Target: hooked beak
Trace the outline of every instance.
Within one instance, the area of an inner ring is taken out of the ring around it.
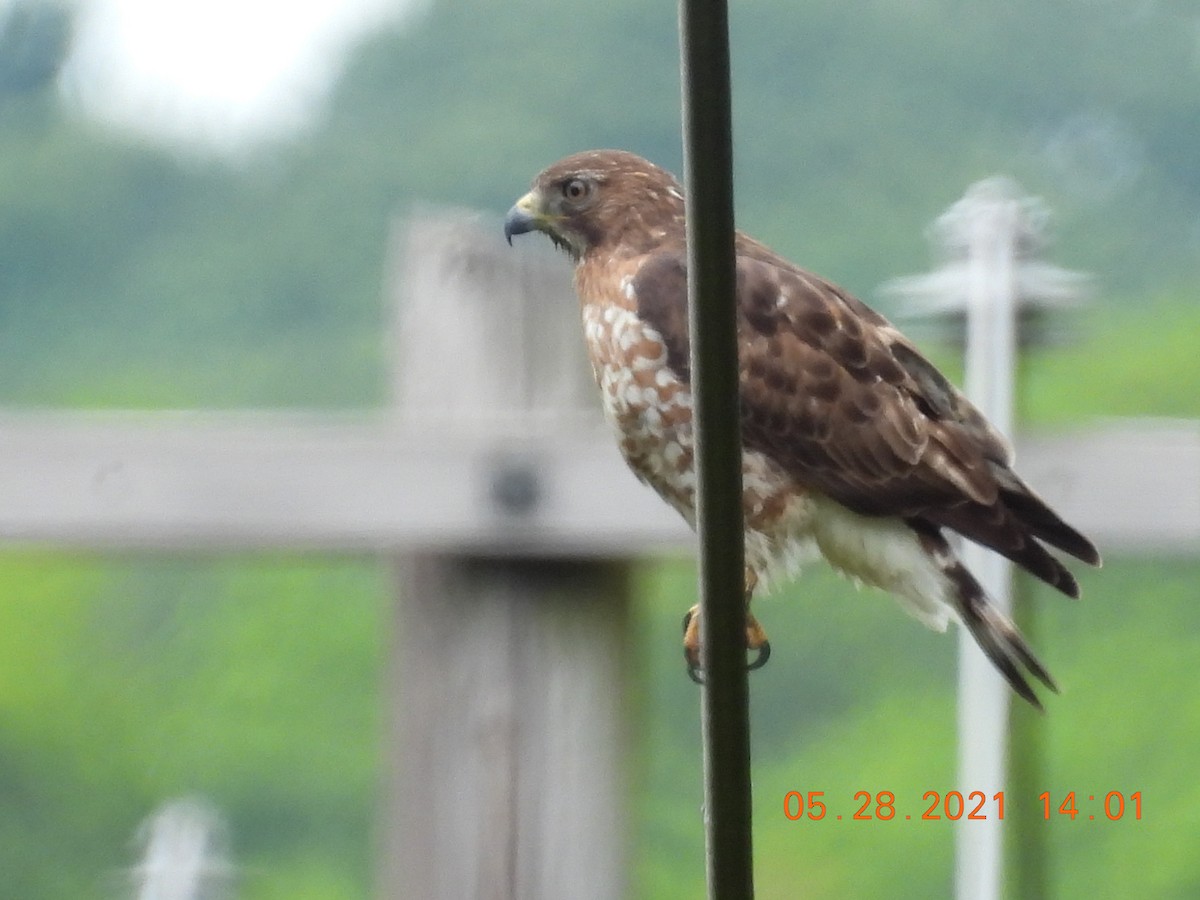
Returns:
[[[536,193],[531,191],[519,199],[507,213],[504,223],[504,233],[507,241],[511,247],[513,236],[527,233],[538,229],[545,220],[539,209],[539,199]]]

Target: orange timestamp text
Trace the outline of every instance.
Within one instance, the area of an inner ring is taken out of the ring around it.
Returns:
[[[847,806],[844,814],[836,811],[830,812],[824,799],[825,791],[789,791],[784,796],[784,814],[787,819],[797,821],[802,819],[817,820],[832,818],[837,820],[872,821],[913,820],[1004,820],[1005,800],[1003,790],[989,795],[982,791],[926,791],[922,796],[920,805],[914,805],[911,812],[897,811],[897,799],[894,792],[884,790],[873,792],[864,790],[853,793],[853,803]]]
[[[989,794],[983,791],[925,791],[919,802],[899,803],[894,791],[862,791],[854,792],[853,799],[844,808],[831,810],[824,791],[788,791],[783,798],[783,814],[790,821],[811,820],[889,821],[900,820],[939,821],[1002,821],[1006,811],[1004,790]],[[1110,791],[1102,795],[1087,794],[1088,807],[1074,790],[1058,798],[1047,791],[1038,796],[1045,821],[1060,816],[1074,820],[1078,817],[1115,821],[1125,818],[1142,820],[1142,792],[1137,790],[1127,796],[1119,791]]]

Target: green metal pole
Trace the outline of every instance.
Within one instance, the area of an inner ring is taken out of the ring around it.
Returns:
[[[697,528],[700,546],[700,600],[705,682],[702,690],[707,878],[709,900],[739,900],[753,897],[748,681],[746,669],[741,454],[733,240],[731,104],[727,6],[724,0],[680,0],[685,178],[688,210],[688,283],[695,449],[697,473]]]

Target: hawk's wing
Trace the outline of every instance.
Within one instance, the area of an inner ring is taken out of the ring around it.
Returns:
[[[795,269],[744,256],[738,260],[738,296],[743,420],[748,444],[766,452],[801,482],[817,488],[858,513],[910,516],[934,506],[969,501],[991,505],[998,493],[984,460],[1008,463],[1008,447],[955,389],[883,319],[830,284]]]
[[[747,447],[764,452],[803,485],[818,490],[860,514],[898,516],[927,527],[945,525],[1008,556],[1042,579],[1074,596],[1078,590],[1073,578],[1034,538],[1041,538],[1091,563],[1098,559],[1094,546],[1052,512],[1010,470],[1011,451],[1002,436],[887,320],[844,291],[786,262],[759,243],[739,235],[737,269],[743,438]],[[686,263],[682,251],[663,251],[647,259],[633,282],[640,313],[664,335],[671,367],[687,378]]]

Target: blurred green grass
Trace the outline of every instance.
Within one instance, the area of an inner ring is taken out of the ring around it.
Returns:
[[[203,792],[230,816],[244,897],[360,898],[370,892],[388,606],[387,580],[374,560],[257,559],[107,560],[6,552],[0,565],[0,799],[0,864],[15,898],[96,897],[131,857],[129,840],[139,820],[166,797]],[[952,867],[952,824],[919,820],[924,792],[954,787],[954,638],[925,631],[882,596],[818,570],[759,604],[777,650],[770,666],[753,676],[757,896],[770,898],[870,896],[946,896]],[[1097,819],[1054,817],[1041,825],[1052,854],[1052,897],[1191,896],[1200,874],[1192,840],[1200,830],[1200,787],[1185,775],[1200,746],[1200,701],[1193,668],[1200,655],[1200,560],[1119,559],[1083,576],[1084,600],[1074,604],[1039,586],[1021,583],[1037,615],[1037,648],[1064,688],[1046,701],[1044,783],[1009,790],[1007,816],[1046,789],[1058,800],[1073,789]],[[678,619],[695,595],[692,566],[679,561],[640,567],[637,629],[634,881],[639,898],[693,898],[704,893],[697,693],[679,665]],[[1143,820],[1109,821],[1083,797],[1142,791]],[[824,792],[830,815],[823,821],[789,821],[782,800],[790,790]],[[895,821],[851,821],[857,791],[895,793]],[[1130,862],[1153,858],[1153,872]]]
[[[196,792],[210,797],[232,821],[244,897],[352,898],[368,895],[372,868],[370,835],[378,773],[386,577],[374,561],[281,557],[245,559],[107,559],[7,552],[0,556],[0,792],[0,869],[4,874],[3,897],[40,898],[106,896],[119,869],[134,863],[130,841],[140,821],[166,799]]]

